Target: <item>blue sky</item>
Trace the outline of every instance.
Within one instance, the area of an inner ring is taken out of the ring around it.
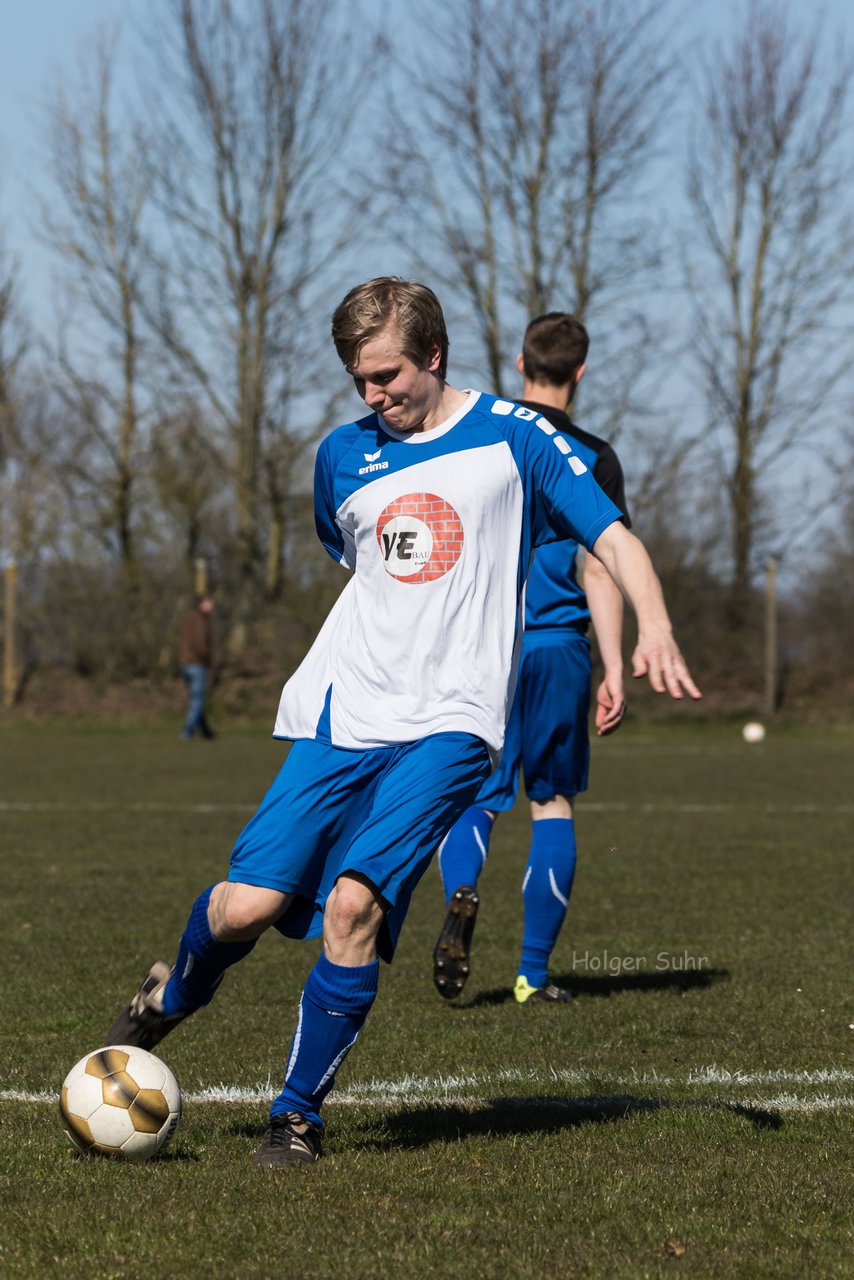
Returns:
[[[24,269],[23,292],[27,306],[38,318],[50,302],[51,288],[47,257],[36,236],[32,189],[38,184],[43,166],[40,137],[39,102],[46,90],[66,73],[73,73],[74,63],[95,32],[109,24],[145,21],[157,7],[149,0],[0,0],[0,228],[6,248],[19,258]],[[681,36],[701,40],[726,35],[745,5],[719,0],[682,0]],[[818,9],[824,12],[830,30],[842,32],[854,46],[854,7],[849,0],[829,0],[817,6],[810,0],[779,0],[781,7],[812,22]],[[382,18],[389,31],[412,21],[419,8],[418,0],[361,0],[364,10]]]

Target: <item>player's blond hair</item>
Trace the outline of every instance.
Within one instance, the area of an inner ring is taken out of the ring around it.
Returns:
[[[403,353],[421,367],[427,363],[434,347],[439,346],[441,355],[438,373],[443,379],[446,375],[448,352],[448,337],[442,308],[436,295],[425,285],[389,275],[370,280],[352,289],[335,310],[332,320],[332,337],[338,354],[348,371],[356,364],[362,346],[384,329],[393,320],[400,332]]]

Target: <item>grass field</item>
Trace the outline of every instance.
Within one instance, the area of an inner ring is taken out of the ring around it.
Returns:
[[[215,744],[183,746],[174,729],[14,728],[0,726],[2,1025],[0,1053],[0,1275],[116,1277],[480,1277],[854,1277],[854,1004],[852,962],[854,732],[777,731],[762,746],[746,747],[734,726],[632,726],[594,748],[593,787],[578,807],[580,858],[570,915],[555,956],[554,975],[578,993],[567,1007],[517,1007],[510,997],[520,930],[520,884],[528,831],[524,805],[498,825],[484,878],[472,977],[458,1008],[433,993],[429,956],[443,913],[435,866],[416,895],[394,966],[382,973],[379,1000],[327,1106],[326,1157],[316,1166],[265,1172],[250,1167],[271,1095],[277,1093],[300,988],[318,948],[268,935],[225,983],[216,1002],[161,1047],[184,1090],[184,1116],[175,1141],[160,1158],[141,1167],[75,1157],[62,1135],[54,1099],[67,1069],[100,1040],[153,958],[171,959],[192,897],[224,871],[231,842],[273,775],[283,750],[263,729],[228,732]]]

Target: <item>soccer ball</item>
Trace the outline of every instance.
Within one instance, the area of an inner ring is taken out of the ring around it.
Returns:
[[[762,742],[765,737],[765,728],[760,722],[749,722],[742,728],[742,735],[745,742],[751,744],[756,744]]]
[[[59,1105],[63,1127],[69,1140],[78,1151],[132,1161],[149,1159],[173,1136],[181,1116],[181,1093],[175,1077],[162,1061],[147,1051],[132,1046],[108,1046],[87,1054],[71,1068],[62,1086]]]

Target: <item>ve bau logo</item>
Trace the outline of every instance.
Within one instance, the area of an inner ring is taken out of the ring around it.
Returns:
[[[453,507],[439,496],[431,493],[410,493],[396,499],[385,507],[377,522],[376,531],[377,541],[386,571],[395,578],[410,584],[419,584],[437,580],[446,574],[458,561],[463,548],[464,536],[462,522]]]

